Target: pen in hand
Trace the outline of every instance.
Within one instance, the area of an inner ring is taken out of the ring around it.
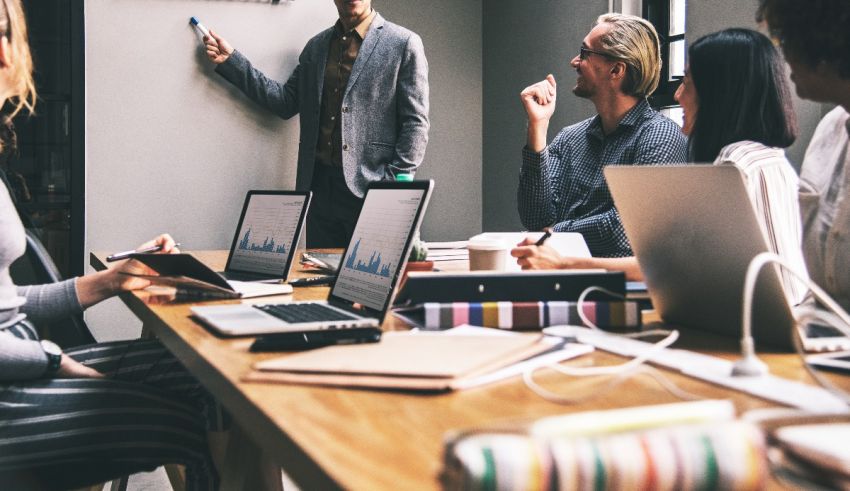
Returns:
[[[550,227],[546,227],[545,229],[544,227],[544,234],[536,241],[534,245],[536,246],[540,246],[544,245],[545,241],[549,239],[550,238],[552,234],[552,230]]]
[[[107,262],[113,262],[129,258],[133,254],[137,254],[152,253],[162,251],[163,245],[161,244],[156,245],[141,249],[120,252],[107,256],[106,259]],[[181,244],[176,242],[175,247],[179,247]]]

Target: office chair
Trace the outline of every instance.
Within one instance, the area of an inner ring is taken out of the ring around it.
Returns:
[[[10,274],[15,284],[20,285],[55,283],[63,280],[58,268],[35,232],[31,229],[26,229],[26,251],[24,255],[13,263],[10,268]],[[96,343],[96,341],[80,314],[63,320],[39,326],[44,335],[66,349],[77,346]]]
[[[27,227],[26,232],[26,253],[10,266],[10,273],[14,283],[19,285],[55,283],[63,280],[61,273],[34,230]],[[37,326],[41,335],[54,341],[65,349],[77,346],[96,343],[96,341],[81,315],[76,315],[63,320]],[[113,481],[110,489],[114,491],[126,491],[128,476],[124,476]],[[98,487],[87,488],[89,491],[93,489],[103,489],[103,484]]]

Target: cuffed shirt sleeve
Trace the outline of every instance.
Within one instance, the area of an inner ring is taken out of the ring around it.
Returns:
[[[37,324],[41,322],[48,322],[69,317],[84,312],[77,295],[76,278],[50,284],[18,286],[18,295],[25,297],[27,302],[19,309],[32,321]]]

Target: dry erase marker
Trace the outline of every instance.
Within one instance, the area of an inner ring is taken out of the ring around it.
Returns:
[[[552,233],[552,229],[548,227],[544,229],[544,234],[538,239],[534,245],[537,246],[542,246],[545,242],[547,240],[551,237]]]
[[[205,36],[209,36],[209,32],[208,30],[196,17],[192,16],[190,19],[190,24],[194,26],[196,28]]]
[[[148,253],[152,253],[162,251],[163,245],[159,244],[138,250],[133,250],[115,253],[106,257],[106,262],[112,262],[122,260],[127,258],[133,254]],[[181,243],[176,243],[174,247],[179,247]]]

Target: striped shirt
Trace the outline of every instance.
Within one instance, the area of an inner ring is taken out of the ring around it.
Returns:
[[[787,159],[783,150],[751,141],[742,141],[727,145],[720,151],[714,165],[735,165],[744,175],[746,188],[770,250],[781,257],[798,271],[805,272],[806,268],[801,249],[801,231],[800,212],[797,199],[799,184],[797,175]],[[782,268],[781,275],[786,295],[791,305],[795,305],[801,302],[806,292],[806,286]]]
[[[603,168],[609,164],[649,164],[686,162],[687,142],[679,127],[672,121],[653,110],[646,100],[642,100],[625,115],[614,132],[605,136],[599,115],[563,129],[540,154],[523,147],[522,156],[523,160],[518,187],[518,208],[522,223],[528,230],[538,230],[548,226],[559,232],[580,232],[594,257],[623,257],[633,255],[632,251],[603,175]]]

